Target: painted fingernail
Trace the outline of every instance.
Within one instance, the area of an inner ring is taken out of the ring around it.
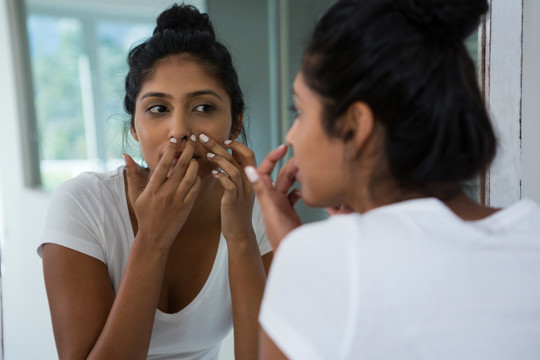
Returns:
[[[178,142],[176,138],[172,137],[171,136],[170,141],[171,143],[175,143],[176,144]]]
[[[227,140],[223,143],[226,145],[228,145],[232,143],[232,140]]]
[[[208,136],[207,136],[204,134],[200,134],[199,136],[200,140],[204,143],[208,142],[209,140]]]
[[[190,138],[192,141],[196,141],[196,137],[193,133],[190,137]]]
[[[212,170],[212,174],[215,175],[216,175],[220,172],[217,170]]]
[[[259,180],[259,176],[255,168],[251,166],[248,166],[244,168],[244,171],[247,177],[251,183],[255,183]]]
[[[215,157],[216,155],[213,153],[207,153],[207,157],[211,159]]]

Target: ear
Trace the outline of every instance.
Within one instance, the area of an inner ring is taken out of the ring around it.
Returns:
[[[344,141],[348,147],[352,147],[350,150],[356,155],[364,146],[373,133],[375,125],[374,115],[369,105],[364,102],[358,101],[350,105],[342,120],[341,125]]]
[[[236,123],[232,125],[231,132],[229,138],[231,140],[235,140],[240,134],[242,130],[242,126],[244,117],[244,114],[242,113],[239,115],[238,115]]]
[[[130,127],[130,132],[134,139],[138,142],[139,142],[138,135],[135,128],[133,124]]]

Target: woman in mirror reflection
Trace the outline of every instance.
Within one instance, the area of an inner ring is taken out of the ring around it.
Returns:
[[[126,78],[124,106],[130,117],[129,132],[139,144],[146,167],[141,167],[128,155],[124,155],[126,165],[108,173],[85,173],[61,185],[52,196],[40,252],[43,259],[44,275],[57,349],[60,359],[216,359],[223,339],[234,325],[235,358],[252,360],[257,356],[257,315],[272,254],[252,187],[243,171],[244,166],[255,165],[254,153],[237,139],[245,135],[243,125],[244,102],[229,52],[216,38],[210,19],[192,6],[174,5],[159,15],[153,35],[130,51],[128,58],[129,72]]]
[[[528,199],[500,209],[480,205],[465,195],[463,182],[487,170],[495,154],[496,140],[477,82],[474,65],[462,41],[479,26],[481,16],[489,10],[487,0],[342,0],[333,5],[316,25],[293,86],[296,118],[286,138],[295,155],[281,169],[273,185],[270,176],[277,162],[287,151],[285,144],[269,153],[258,169],[246,167],[262,208],[269,240],[277,248],[261,307],[260,321],[262,329],[261,359],[508,359],[540,359],[540,207]],[[293,206],[299,197],[309,206],[329,208],[333,216],[324,221],[301,225]],[[296,180],[302,189],[289,191]]]

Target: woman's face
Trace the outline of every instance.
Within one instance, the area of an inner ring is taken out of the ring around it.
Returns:
[[[287,135],[287,142],[292,146],[294,153],[294,162],[298,169],[297,180],[301,186],[301,195],[303,202],[312,207],[327,207],[342,204],[346,177],[346,164],[344,154],[344,145],[342,140],[329,136],[324,129],[322,124],[323,106],[321,98],[306,85],[301,71],[295,79],[293,86],[293,96],[297,113],[294,123]]]
[[[173,55],[160,60],[155,64],[150,75],[143,84],[137,97],[134,121],[131,131],[135,139],[139,142],[143,158],[153,173],[170,141],[171,136],[178,140],[177,160],[191,134],[198,136],[204,134],[221,144],[231,137],[231,102],[229,96],[216,79],[209,75],[192,59],[184,55]],[[215,166],[206,161],[206,152],[199,142],[196,146],[194,158],[199,159],[199,174],[203,177],[207,176]]]

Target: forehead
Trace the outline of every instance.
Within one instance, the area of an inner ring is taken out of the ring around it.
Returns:
[[[181,96],[185,94],[204,89],[212,90],[219,94],[223,99],[228,98],[228,94],[215,76],[203,65],[194,58],[186,55],[172,55],[159,60],[155,63],[146,79],[143,82],[138,96],[139,98],[145,93],[149,91],[155,91],[167,93],[176,96]]]

